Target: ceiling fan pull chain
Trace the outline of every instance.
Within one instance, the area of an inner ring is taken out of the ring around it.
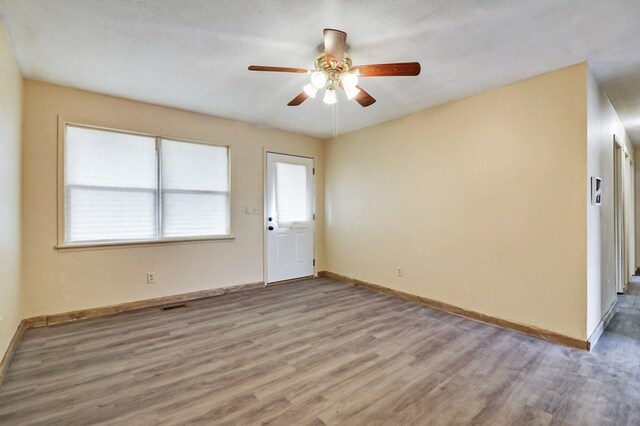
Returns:
[[[337,139],[338,131],[338,102],[337,102],[332,106],[334,106],[333,111],[333,121],[334,135],[334,139]]]

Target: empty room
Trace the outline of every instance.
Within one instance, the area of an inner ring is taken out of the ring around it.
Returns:
[[[636,0],[400,0],[396,1],[0,0],[0,425],[463,425],[640,425],[640,214],[640,148],[640,2]]]

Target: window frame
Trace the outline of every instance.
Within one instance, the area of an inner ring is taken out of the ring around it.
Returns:
[[[58,116],[58,142],[57,185],[57,243],[54,247],[58,250],[96,249],[107,248],[147,246],[152,245],[197,243],[236,240],[233,234],[232,203],[233,194],[231,176],[232,152],[231,145],[214,141],[195,140],[177,136],[131,130],[126,130],[98,125],[82,123],[63,119]],[[65,209],[66,193],[65,170],[65,149],[68,126],[93,130],[120,133],[129,135],[149,137],[155,139],[156,158],[156,177],[157,181],[156,190],[156,232],[157,238],[149,239],[92,241],[74,243],[66,241],[66,224]],[[162,203],[161,166],[161,139],[173,141],[227,148],[228,198],[228,210],[229,234],[177,237],[162,237],[161,226],[162,214],[161,207]]]

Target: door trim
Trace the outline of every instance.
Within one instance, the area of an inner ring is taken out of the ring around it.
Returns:
[[[625,293],[633,271],[632,266],[635,262],[635,223],[634,160],[624,143],[623,144],[614,133],[613,138],[613,176],[614,244],[615,274],[614,272],[615,290],[619,295]]]
[[[316,157],[311,155],[304,155],[282,151],[272,150],[265,148],[263,150],[263,184],[262,199],[263,223],[262,227],[263,249],[263,280],[265,287],[271,285],[276,285],[283,282],[268,283],[268,262],[267,229],[268,223],[267,200],[268,183],[267,180],[267,160],[268,154],[277,154],[309,159],[313,160],[313,167],[314,171],[312,179],[313,219],[313,274],[311,277],[318,277],[318,266],[315,261],[317,258],[317,239],[316,234],[317,228],[316,224],[317,210],[317,186],[315,170],[317,161]],[[303,277],[302,279],[308,279],[309,277]],[[296,279],[284,281],[296,281]]]
[[[624,237],[622,227],[622,193],[621,189],[622,185],[622,164],[621,160],[623,151],[621,146],[614,134],[613,139],[613,213],[614,237],[614,262],[615,266],[614,273],[615,290],[619,295],[622,291],[622,272],[623,268],[622,263],[623,242]]]

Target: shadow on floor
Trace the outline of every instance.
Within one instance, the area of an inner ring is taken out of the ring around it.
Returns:
[[[633,276],[626,293],[618,295],[618,301],[615,314],[605,331],[593,350],[594,354],[604,357],[611,362],[622,363],[630,367],[636,367],[640,366],[640,276]]]

